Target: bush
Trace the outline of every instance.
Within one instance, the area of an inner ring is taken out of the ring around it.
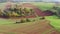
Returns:
[[[50,10],[47,10],[42,13],[45,13],[46,16],[50,16],[54,15],[54,12]]]
[[[24,23],[26,21],[22,19],[20,22],[20,23]]]
[[[21,20],[16,22],[16,24],[20,23],[24,23],[26,21],[22,19]]]
[[[27,18],[26,21],[29,22],[31,21]]]
[[[35,21],[34,19],[33,22]]]
[[[21,22],[16,22],[16,24],[19,23]]]
[[[40,20],[46,19],[45,18],[45,17],[41,17]]]
[[[60,7],[58,8],[57,9],[56,15],[60,20]]]
[[[53,5],[53,9],[55,10],[59,7],[54,6]]]

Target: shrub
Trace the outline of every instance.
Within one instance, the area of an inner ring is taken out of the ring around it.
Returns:
[[[46,19],[45,18],[45,17],[41,17],[40,20]]]
[[[57,9],[56,15],[60,20],[60,7],[58,8]]]
[[[21,22],[16,22],[16,24],[19,23]]]
[[[16,24],[20,23],[24,23],[26,21],[22,19],[21,20],[16,22]]]
[[[50,16],[54,15],[54,12],[50,10],[47,10],[42,13],[45,13],[46,16]]]
[[[33,22],[35,21],[34,19]]]
[[[20,23],[24,23],[26,21],[22,19],[21,19]]]
[[[31,21],[27,18],[26,21],[29,22]]]
[[[53,9],[55,10],[59,7],[54,6],[53,5]]]

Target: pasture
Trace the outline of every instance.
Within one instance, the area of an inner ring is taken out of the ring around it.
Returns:
[[[57,30],[60,31],[60,19],[57,18],[59,17],[54,16],[45,17],[48,19],[46,20],[49,20],[51,25]]]
[[[40,17],[36,17],[36,18],[29,18],[31,20],[31,22],[19,23],[19,24],[15,24],[16,23],[16,21],[20,21],[21,18],[18,19],[11,19],[9,18],[9,19],[0,18],[0,34],[50,34],[53,33],[52,31],[57,32],[59,31],[60,32],[60,23],[59,22],[60,22],[60,19],[58,19],[56,16],[45,16],[46,19],[43,20],[40,19]],[[54,3],[44,3],[44,2],[30,3],[42,10],[43,12],[44,10],[49,10],[52,9],[53,6],[54,6]],[[4,8],[5,3],[0,3],[0,7],[1,9]],[[35,21],[32,21],[32,20],[35,20]],[[59,32],[58,34],[60,34]],[[51,24],[49,25],[49,24]],[[50,25],[52,25],[50,26]],[[52,26],[52,27],[51,26]],[[57,30],[57,31],[56,31]],[[57,34],[57,33],[56,33]]]
[[[52,8],[55,4],[56,3],[48,3],[42,2],[39,2],[35,3],[30,3],[36,6],[41,10],[43,11],[46,10],[51,10]]]

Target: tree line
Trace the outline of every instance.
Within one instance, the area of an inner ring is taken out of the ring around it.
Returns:
[[[6,8],[3,10],[0,9],[0,16],[9,17],[19,17],[32,15],[34,14],[34,10],[31,8],[23,8],[17,5],[14,5],[14,7],[10,6],[9,8]]]

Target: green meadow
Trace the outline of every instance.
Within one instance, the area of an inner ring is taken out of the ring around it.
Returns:
[[[25,26],[33,24],[33,22],[29,22],[21,24],[14,24],[15,22],[21,20],[19,19],[8,19],[0,18],[0,26],[5,25],[11,27],[12,27],[12,29],[14,28],[18,28],[18,26],[22,27],[20,26]],[[60,31],[60,18],[59,20],[57,16],[45,16],[46,20],[49,20],[51,22],[49,24],[53,27],[55,28],[53,29],[57,29],[55,30]],[[54,3],[46,3],[42,2],[39,2],[35,3],[30,3],[36,6],[41,10],[44,11],[44,10],[48,10],[52,9],[52,8],[54,5]],[[30,20],[36,19],[35,20],[35,21],[39,20],[40,17],[36,17],[38,18],[30,18]],[[0,3],[0,8],[2,8],[5,4],[6,3]],[[4,29],[3,31],[2,27],[0,31],[2,31],[3,33]]]
[[[50,25],[54,27],[56,30],[60,31],[60,18],[59,20],[57,16],[46,16],[46,19],[50,21]],[[46,10],[52,10],[52,7],[56,4],[52,3],[48,3],[40,2],[41,3],[37,2],[39,3],[31,3],[33,4],[39,8],[39,9],[43,11]],[[53,9],[53,11],[54,11],[54,10]]]
[[[36,6],[41,10],[44,11],[44,10],[48,10],[52,9],[52,7],[56,4],[54,3],[48,3],[42,2],[39,2],[35,3],[30,3]]]

